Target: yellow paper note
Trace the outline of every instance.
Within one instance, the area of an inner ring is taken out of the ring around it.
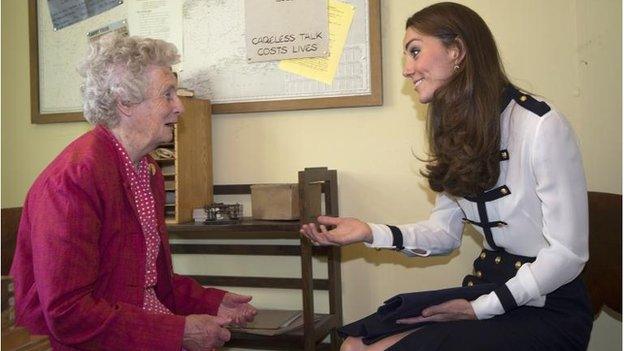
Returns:
[[[285,71],[319,81],[328,85],[332,84],[343,50],[355,10],[353,5],[334,0],[328,0],[329,34],[329,57],[294,59],[280,61],[279,68]]]

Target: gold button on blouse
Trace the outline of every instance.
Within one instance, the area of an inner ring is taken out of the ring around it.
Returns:
[[[476,271],[476,276],[479,278],[481,278],[483,275],[481,271]]]
[[[522,95],[520,98],[520,102],[521,101],[523,102],[527,100],[527,96],[526,95]]]
[[[483,252],[480,254],[480,258],[482,259],[485,259],[487,255],[485,252]]]
[[[522,266],[522,262],[520,261],[516,261],[514,265],[515,268],[518,269]]]
[[[495,263],[498,264],[501,262],[502,258],[499,256],[498,255],[495,259]]]

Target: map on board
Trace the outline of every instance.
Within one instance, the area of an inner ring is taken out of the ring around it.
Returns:
[[[337,72],[331,86],[278,69],[278,61],[247,63],[244,35],[244,1],[212,0],[183,0],[183,47],[179,48],[183,55],[182,71],[180,75],[180,86],[195,91],[195,97],[211,99],[213,104],[243,102],[284,100],[323,97],[371,95],[369,38],[368,0],[341,0],[354,6],[355,13]],[[54,32],[46,0],[37,0],[38,10],[40,109],[42,113],[82,111],[82,100],[80,94],[81,79],[75,69],[87,50],[88,40],[86,33],[126,18],[127,7],[125,3],[101,14]]]
[[[186,0],[183,8],[184,38],[184,69],[180,74],[181,86],[195,91],[196,96],[210,99],[213,104],[239,102],[295,99],[319,97],[367,95],[371,93],[369,48],[368,39],[368,4],[366,0],[345,1],[356,6],[355,15],[336,76],[332,85],[330,86],[280,70],[277,61],[252,63],[247,62],[244,29],[244,1],[206,0]]]

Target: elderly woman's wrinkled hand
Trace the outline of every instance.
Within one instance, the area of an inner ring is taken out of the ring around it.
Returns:
[[[232,323],[239,326],[244,326],[247,322],[252,322],[258,311],[249,303],[252,299],[252,296],[241,295],[229,292],[227,292],[224,296],[217,313],[218,316],[231,319]]]
[[[216,349],[222,346],[230,340],[231,334],[226,326],[230,324],[231,320],[223,317],[207,315],[190,315],[185,317],[185,324],[183,340],[183,349],[191,351],[208,351]]]

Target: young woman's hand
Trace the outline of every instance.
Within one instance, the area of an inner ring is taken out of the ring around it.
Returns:
[[[398,324],[412,324],[424,322],[442,322],[460,320],[473,320],[477,318],[470,302],[464,299],[455,299],[443,303],[425,308],[422,312],[420,316],[410,318],[400,319],[395,322]]]
[[[337,217],[321,216],[317,218],[320,229],[313,223],[304,224],[301,228],[300,233],[308,238],[316,245],[332,245],[336,246],[362,242],[372,243],[373,239],[371,228],[366,223],[354,218],[345,218]],[[327,226],[334,226],[335,228],[327,231]]]

